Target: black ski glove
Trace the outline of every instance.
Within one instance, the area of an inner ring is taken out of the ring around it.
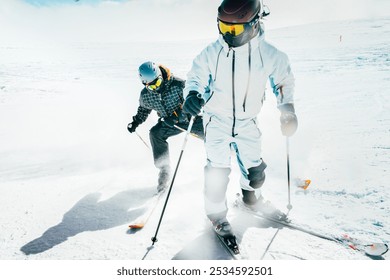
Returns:
[[[296,131],[298,126],[298,122],[297,117],[295,113],[294,105],[290,103],[289,104],[285,104],[280,107],[279,108],[281,112],[280,120],[281,124],[281,130],[283,135],[289,137],[293,135]]]
[[[201,95],[196,91],[190,91],[184,103],[183,107],[183,111],[184,111],[192,115],[193,116],[197,116],[200,112],[205,102],[199,95]]]
[[[179,122],[179,117],[176,113],[175,111],[173,114],[168,117],[164,118],[163,120],[164,124],[171,128]]]
[[[163,118],[164,124],[165,124],[170,127],[174,127],[176,124],[181,123],[188,123],[188,115],[186,114],[184,114],[183,110],[180,108],[177,109],[177,110],[172,113],[169,117]]]
[[[140,123],[133,118],[133,122],[129,123],[127,126],[128,131],[131,133],[135,132],[136,128],[138,127]]]

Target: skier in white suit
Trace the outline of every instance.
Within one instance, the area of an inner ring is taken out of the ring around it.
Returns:
[[[265,41],[261,20],[264,13],[262,5],[258,0],[224,0],[218,9],[218,27],[220,35],[217,41],[210,44],[194,59],[192,67],[187,76],[184,92],[185,100],[183,109],[194,116],[198,115],[203,107],[203,123],[205,131],[205,147],[207,155],[207,164],[204,169],[205,185],[204,193],[206,214],[211,221],[217,233],[223,236],[232,234],[231,227],[226,217],[227,213],[226,192],[231,170],[231,150],[235,151],[242,175],[240,182],[243,203],[248,207],[255,210],[264,210],[276,213],[276,209],[267,203],[257,190],[264,184],[266,163],[262,160],[261,147],[261,133],[257,125],[257,116],[260,111],[264,99],[266,84],[269,80],[277,100],[277,106],[281,113],[281,128],[283,135],[288,136],[295,134],[298,124],[294,108],[294,78],[287,55]]]

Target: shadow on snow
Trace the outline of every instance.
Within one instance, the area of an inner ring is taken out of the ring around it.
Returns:
[[[139,189],[120,192],[107,200],[99,201],[101,193],[94,193],[88,194],[79,201],[66,213],[65,213],[61,222],[45,231],[42,236],[22,246],[20,250],[26,255],[42,253],[64,242],[69,238],[86,231],[97,231],[112,228],[126,223],[142,215],[145,210],[143,204],[148,198],[152,197],[155,187],[140,191]]]

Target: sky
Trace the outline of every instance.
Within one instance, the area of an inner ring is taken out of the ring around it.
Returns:
[[[209,38],[215,38],[218,34],[216,23],[217,8],[221,1],[216,0],[80,0],[0,0],[0,36],[5,36],[10,39],[17,39],[19,42],[21,37],[26,40],[79,41],[102,41],[107,42],[116,41],[154,41],[165,40],[170,41]],[[266,29],[272,29],[289,26],[318,22],[355,19],[360,18],[371,18],[390,17],[390,0],[332,0],[322,1],[300,0],[289,1],[281,0],[263,0],[270,9],[272,14],[264,20]]]
[[[306,15],[304,18],[316,18],[320,19],[329,18],[343,18],[367,16],[381,16],[390,15],[390,5],[388,0],[331,0],[323,1],[301,0],[290,1],[280,0],[265,0],[264,4],[271,6],[284,11],[284,15],[290,17],[294,17],[295,12],[303,9]],[[37,6],[75,5],[87,4],[90,5],[97,5],[106,2],[129,2],[133,1],[140,2],[136,0],[19,0]],[[180,2],[180,0],[144,0],[145,3],[158,2],[168,4],[172,4]],[[188,0],[187,3],[196,2],[203,2],[200,0]],[[210,0],[207,2],[220,2],[220,0]]]
[[[70,5],[83,3],[86,4],[98,4],[105,1],[107,2],[111,1],[112,2],[125,2],[130,0],[22,0],[25,2],[38,6],[49,6],[61,4],[66,4]]]

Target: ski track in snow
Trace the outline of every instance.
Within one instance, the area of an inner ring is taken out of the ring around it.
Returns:
[[[212,236],[203,209],[203,168],[205,161],[202,143],[193,137],[188,142],[156,244],[150,249],[151,242],[161,211],[162,203],[142,231],[127,231],[127,224],[144,212],[143,205],[154,192],[157,171],[153,165],[150,150],[134,135],[129,135],[125,127],[136,111],[141,86],[136,73],[139,64],[150,59],[168,66],[177,76],[185,78],[194,57],[210,40],[176,42],[159,42],[159,53],[154,52],[156,46],[143,43],[62,43],[53,45],[5,43],[0,46],[0,213],[0,259],[162,259],[185,258],[226,259],[227,255]],[[292,219],[312,230],[332,234],[347,233],[351,236],[375,242],[389,242],[390,192],[388,187],[390,150],[389,138],[390,112],[389,108],[390,68],[390,18],[385,19],[350,21],[316,24],[267,31],[266,38],[289,55],[296,78],[296,108],[299,120],[299,130],[290,142],[291,177],[312,178],[312,185],[305,191],[295,186],[291,188],[293,209],[290,214]],[[236,209],[230,209],[228,216],[241,242],[242,249],[250,259],[287,259],[291,260],[322,259],[370,259],[365,256],[334,243],[285,228],[278,228],[266,222],[243,217]],[[259,119],[263,135],[263,157],[268,165],[266,182],[262,193],[281,209],[286,209],[287,199],[285,140],[280,134],[278,115],[272,93],[268,90],[265,104]],[[234,162],[228,193],[229,206],[233,203],[238,187],[238,170]],[[172,165],[176,164],[183,137],[170,138]],[[136,131],[148,141],[148,130],[158,118],[153,112],[148,121]]]

